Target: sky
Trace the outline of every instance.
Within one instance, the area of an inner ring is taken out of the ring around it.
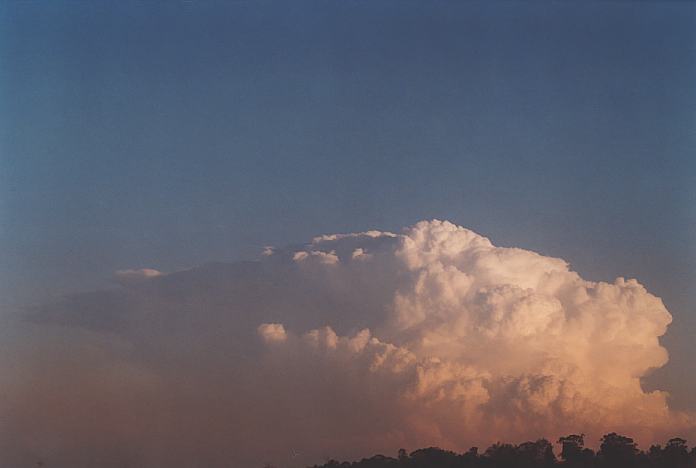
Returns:
[[[584,280],[614,282],[616,277],[635,278],[663,302],[674,320],[660,343],[670,352],[669,362],[643,379],[645,388],[667,390],[672,409],[696,411],[696,364],[692,359],[696,337],[696,129],[696,5],[686,2],[462,2],[370,1],[288,2],[259,0],[228,2],[4,2],[0,7],[0,302],[4,316],[60,300],[66,295],[115,288],[114,272],[150,268],[167,274],[215,262],[257,260],[265,246],[296,245],[322,234],[376,230],[396,232],[421,220],[444,219],[485,236],[498,246],[517,247],[565,260]]]

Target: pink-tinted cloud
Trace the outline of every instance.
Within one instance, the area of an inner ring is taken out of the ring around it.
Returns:
[[[571,270],[565,261],[521,249],[495,247],[487,238],[445,221],[420,222],[398,234],[374,232],[319,236],[301,248],[268,248],[259,262],[208,266],[163,276],[155,282],[123,281],[121,289],[77,296],[34,312],[34,322],[5,328],[13,338],[1,363],[5,396],[0,406],[4,418],[0,430],[0,453],[6,464],[28,464],[33,459],[51,460],[51,466],[243,466],[260,466],[266,460],[290,467],[320,461],[325,457],[350,457],[434,444],[458,450],[502,440],[519,441],[583,431],[593,440],[608,431],[626,431],[644,444],[675,434],[694,434],[694,416],[670,410],[665,392],[645,392],[640,377],[667,362],[667,352],[658,342],[672,319],[662,302],[636,281],[619,278],[611,283],[587,281]],[[139,270],[124,277],[157,277]]]

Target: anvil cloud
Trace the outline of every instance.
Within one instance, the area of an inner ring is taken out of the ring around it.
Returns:
[[[350,457],[434,444],[458,450],[502,440],[519,441],[583,431],[593,440],[608,431],[626,431],[645,444],[673,434],[694,434],[694,416],[669,410],[666,392],[642,390],[640,378],[668,361],[667,351],[658,343],[672,319],[662,302],[635,280],[619,278],[612,283],[586,281],[563,261],[523,249],[495,247],[488,239],[447,221],[422,221],[398,234],[376,231],[318,236],[306,245],[266,249],[258,262],[215,264],[167,275],[145,269],[119,272],[119,288],[78,295],[31,310],[30,320],[5,326],[2,384],[0,449],[3,465],[50,459],[52,466],[259,466],[266,461],[289,465],[321,461],[324,457]]]

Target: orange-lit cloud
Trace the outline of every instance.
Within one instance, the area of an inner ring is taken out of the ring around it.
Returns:
[[[421,222],[399,234],[378,232],[320,236],[302,247],[268,248],[260,262],[208,266],[167,275],[149,275],[136,285],[124,281],[122,289],[77,296],[32,312],[32,323],[12,327],[11,359],[4,358],[0,456],[17,465],[33,458],[53,460],[52,466],[186,466],[250,466],[269,460],[287,466],[320,461],[325,457],[349,457],[433,444],[460,450],[501,440],[520,441],[584,431],[593,440],[608,431],[628,432],[644,444],[673,435],[695,435],[693,416],[669,410],[665,392],[644,392],[639,381],[650,369],[666,364],[668,354],[658,341],[672,319],[662,302],[633,279],[601,283],[584,280],[563,261],[521,249],[495,247],[487,238],[447,222]]]

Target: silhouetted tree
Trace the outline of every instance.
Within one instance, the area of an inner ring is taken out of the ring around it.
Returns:
[[[389,457],[382,455],[376,455],[372,457],[367,459],[363,459],[356,465],[360,468],[387,468],[398,467],[399,462],[396,458]]]
[[[558,442],[562,447],[561,455],[563,462],[556,460],[551,443],[545,439],[515,445],[499,442],[491,446],[481,455],[475,446],[465,453],[460,454],[434,447],[425,448],[416,450],[407,455],[404,449],[399,449],[397,458],[378,455],[355,462],[339,462],[333,459],[323,465],[313,468],[551,468],[555,467],[584,468],[696,468],[696,448],[689,451],[686,440],[679,438],[670,439],[665,446],[652,445],[647,452],[640,452],[632,438],[613,433],[602,436],[600,449],[595,456],[593,451],[584,447],[584,435],[573,434],[560,438]]]
[[[613,468],[618,468],[631,467],[636,465],[638,450],[635,443],[632,438],[626,437],[613,432],[602,436],[600,449],[597,455],[602,465]]]
[[[663,453],[661,445],[657,444],[653,444],[655,445],[651,445],[647,453],[646,452],[646,457],[648,461],[648,465],[652,467],[658,467],[662,466],[662,461]]]
[[[468,451],[460,456],[460,466],[465,467],[471,467],[480,465],[480,458],[478,452],[478,447],[471,447]]]
[[[572,434],[567,436],[559,438],[558,443],[562,445],[561,458],[570,465],[588,466],[591,461],[594,457],[594,452],[590,449],[584,447],[584,434]]]
[[[540,439],[535,442],[526,442],[517,446],[517,465],[523,467],[549,467],[554,465],[556,461],[556,458],[553,452],[553,446],[547,439]]]
[[[410,454],[410,462],[407,466],[415,468],[428,468],[432,467],[453,468],[457,467],[458,458],[456,453],[435,447],[431,447],[427,448],[421,449],[415,451]]]
[[[665,447],[662,451],[662,457],[661,457],[663,465],[678,468],[687,467],[689,464],[689,454],[685,439],[679,438],[672,438],[667,443]]]
[[[516,447],[512,444],[502,443],[499,442],[489,447],[483,455],[492,462],[493,462],[494,466],[502,466],[500,467],[514,466],[518,458],[518,452]]]

